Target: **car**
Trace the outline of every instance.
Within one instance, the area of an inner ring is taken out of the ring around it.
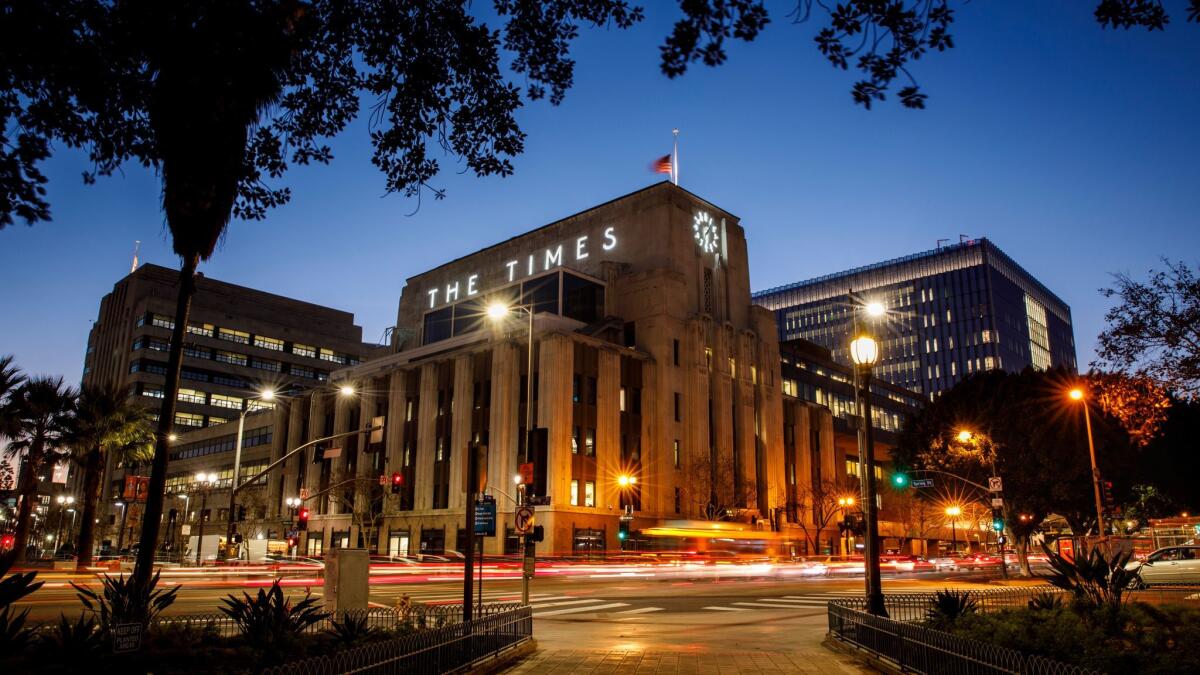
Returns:
[[[1137,570],[1138,584],[1145,586],[1159,584],[1193,584],[1200,583],[1200,545],[1191,544],[1163,548],[1153,551],[1143,563],[1132,562],[1127,565],[1127,569]]]

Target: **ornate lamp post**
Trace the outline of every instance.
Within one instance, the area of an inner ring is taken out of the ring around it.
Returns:
[[[859,382],[861,386],[859,393],[861,416],[865,437],[864,457],[861,462],[864,487],[864,510],[866,521],[865,557],[866,561],[866,588],[868,611],[879,616],[887,616],[881,584],[877,503],[877,491],[875,482],[873,432],[871,397],[871,374],[873,365],[879,360],[879,344],[871,337],[863,333],[851,341],[849,350],[852,359],[859,371]]]
[[[216,473],[208,473],[200,472],[195,477],[195,481],[197,488],[201,493],[201,504],[198,516],[198,536],[196,554],[196,565],[201,566],[202,562],[201,555],[204,533],[205,513],[208,495],[210,490],[217,482],[219,478]]]

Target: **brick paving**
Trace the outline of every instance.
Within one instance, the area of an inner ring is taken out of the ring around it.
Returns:
[[[851,658],[822,648],[779,652],[690,652],[672,651],[542,649],[502,672],[508,675],[553,675],[576,674],[605,675],[629,674],[638,675],[780,675],[788,673],[871,673]]]

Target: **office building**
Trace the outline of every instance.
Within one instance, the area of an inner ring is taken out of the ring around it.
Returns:
[[[386,353],[386,349],[362,343],[362,331],[350,313],[212,279],[198,273],[187,333],[174,425],[178,432],[235,421],[248,408],[270,408],[273,403],[252,400],[260,391],[290,386],[311,387],[327,383],[331,369],[356,365],[374,353]],[[162,397],[178,287],[178,271],[147,263],[120,280],[101,301],[98,317],[89,334],[82,384],[121,387],[156,412]],[[106,469],[99,512],[113,526],[122,515],[128,528],[137,527],[138,504],[133,504],[128,515],[110,512],[110,503],[125,497],[124,470],[109,465]]]
[[[775,313],[780,340],[805,339],[827,348],[838,363],[849,364],[848,345],[855,327],[853,307],[847,298],[850,291],[860,294],[866,302],[881,304],[887,311],[881,318],[858,318],[880,340],[881,360],[874,370],[879,378],[931,398],[974,372],[993,369],[1019,371],[1027,367],[1076,369],[1076,357],[1069,306],[987,239],[978,239],[754,293],[754,301]]]

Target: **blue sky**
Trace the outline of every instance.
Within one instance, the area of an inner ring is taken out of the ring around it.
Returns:
[[[1200,109],[1200,26],[1183,23],[1183,3],[1175,3],[1176,22],[1160,33],[1102,31],[1091,16],[1092,2],[975,2],[958,6],[955,50],[923,59],[913,70],[931,99],[926,111],[910,111],[889,103],[869,112],[852,104],[848,92],[855,75],[828,67],[812,46],[813,25],[793,25],[783,16],[792,2],[767,2],[775,20],[755,43],[733,45],[728,63],[714,70],[700,66],[673,82],[658,72],[658,48],[676,15],[673,3],[646,0],[648,19],[631,31],[585,30],[576,47],[576,85],[560,107],[534,102],[519,113],[529,141],[512,177],[478,179],[462,173],[451,157],[436,184],[448,190],[444,202],[385,196],[361,121],[335,140],[334,165],[296,169],[287,177],[296,197],[263,222],[233,222],[221,249],[201,270],[212,277],[352,311],[372,342],[392,323],[405,277],[658,180],[646,165],[670,149],[672,127],[681,128],[681,185],[740,216],[749,238],[752,286],[760,289],[932,248],[938,238],[989,237],[1072,306],[1080,364],[1088,363],[1109,302],[1097,293],[1114,271],[1143,275],[1163,254],[1197,264],[1200,230],[1195,208]],[[177,267],[163,224],[155,175],[135,167],[90,187],[81,185],[82,157],[65,151],[48,164],[54,221],[0,230],[0,353],[12,353],[27,371],[79,378],[87,334],[102,295],[128,271],[134,239],[142,240],[142,260]]]

